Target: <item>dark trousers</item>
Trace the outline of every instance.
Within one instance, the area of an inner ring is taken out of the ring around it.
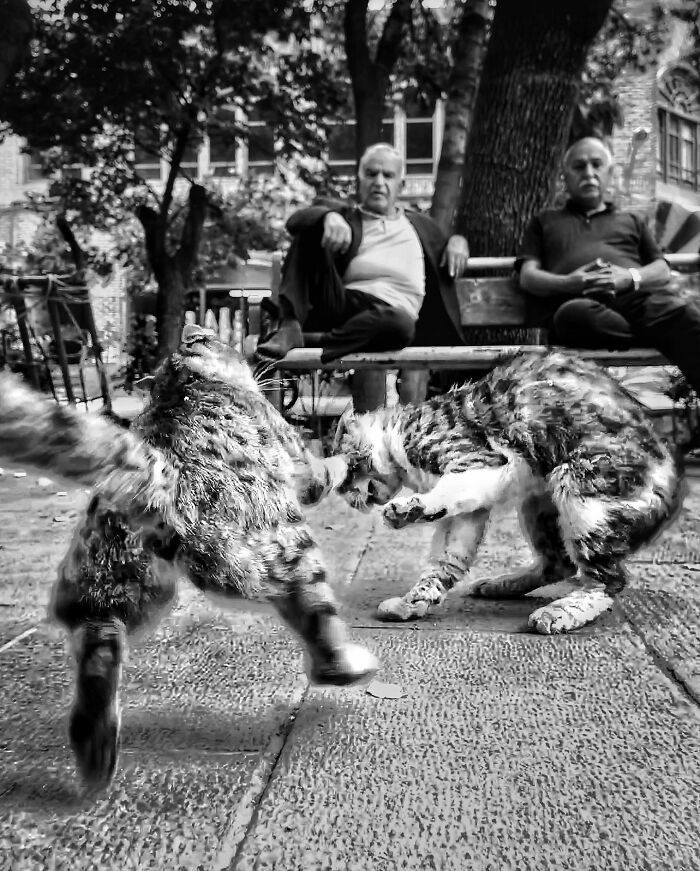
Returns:
[[[626,350],[633,346],[652,347],[658,350],[680,369],[696,392],[700,393],[700,310],[692,302],[687,302],[667,289],[623,292],[610,301],[603,302],[590,298],[576,299],[565,302],[555,312],[553,322],[553,342],[573,347],[595,349]]]
[[[345,289],[345,306],[338,325],[322,333],[320,343],[322,348],[321,361],[325,362],[342,357],[347,354],[362,351],[379,351],[400,349],[410,344],[415,334],[415,322],[404,310],[393,307],[370,295],[353,289]]]

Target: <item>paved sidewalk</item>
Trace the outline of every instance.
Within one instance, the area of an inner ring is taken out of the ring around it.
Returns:
[[[453,595],[445,609],[421,624],[383,625],[372,616],[379,600],[407,589],[418,574],[428,544],[428,528],[390,532],[376,516],[354,513],[335,497],[313,510],[313,522],[341,591],[353,634],[379,655],[384,666],[377,679],[399,687],[402,698],[374,697],[365,687],[323,690],[306,685],[299,646],[269,614],[219,611],[190,588],[158,630],[134,646],[125,672],[123,750],[111,792],[92,802],[80,795],[64,733],[72,679],[61,633],[41,622],[48,590],[86,492],[43,482],[31,468],[22,479],[6,468],[0,486],[0,871],[59,869],[277,869],[283,871],[434,869],[441,871],[700,871],[700,482],[694,481],[679,523],[634,561],[632,583],[611,615],[571,637],[541,638],[524,631],[536,598],[490,603]],[[514,518],[506,515],[493,522],[476,575],[526,559]]]

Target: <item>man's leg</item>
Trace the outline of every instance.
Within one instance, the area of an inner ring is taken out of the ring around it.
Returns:
[[[325,363],[348,354],[363,351],[379,351],[394,350],[405,347],[411,342],[415,331],[415,322],[403,310],[391,307],[363,293],[347,290],[347,319],[340,325],[322,334],[321,339],[322,352],[321,359]]]
[[[262,359],[281,359],[291,349],[304,346],[303,329],[312,312],[315,320],[327,327],[342,320],[345,307],[345,293],[341,277],[338,272],[332,254],[320,245],[320,231],[312,230],[294,238],[285,259],[279,296],[279,324],[276,331],[257,347],[256,356]]]
[[[633,333],[631,325],[622,314],[594,299],[575,299],[563,303],[557,310],[554,316],[552,339],[554,343],[576,348],[623,350],[629,349],[633,343]]]
[[[640,344],[648,345],[657,349],[673,364],[678,367],[695,391],[700,395],[700,309],[691,303],[686,303],[666,290],[648,292],[642,296],[626,295],[620,300],[620,304]]]

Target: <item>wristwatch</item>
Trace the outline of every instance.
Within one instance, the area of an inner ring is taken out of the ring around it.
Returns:
[[[635,268],[629,268],[629,272],[631,276],[633,284],[633,290],[637,291],[641,288],[642,278],[640,271]]]

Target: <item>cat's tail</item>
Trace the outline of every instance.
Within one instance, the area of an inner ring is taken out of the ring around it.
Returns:
[[[132,505],[135,510],[161,510],[173,500],[170,492],[172,471],[160,452],[146,443],[135,433],[124,429],[99,414],[83,413],[45,398],[25,384],[18,376],[0,371],[0,455],[17,462],[29,463],[49,472],[88,485],[100,484],[100,489],[109,499]]]

